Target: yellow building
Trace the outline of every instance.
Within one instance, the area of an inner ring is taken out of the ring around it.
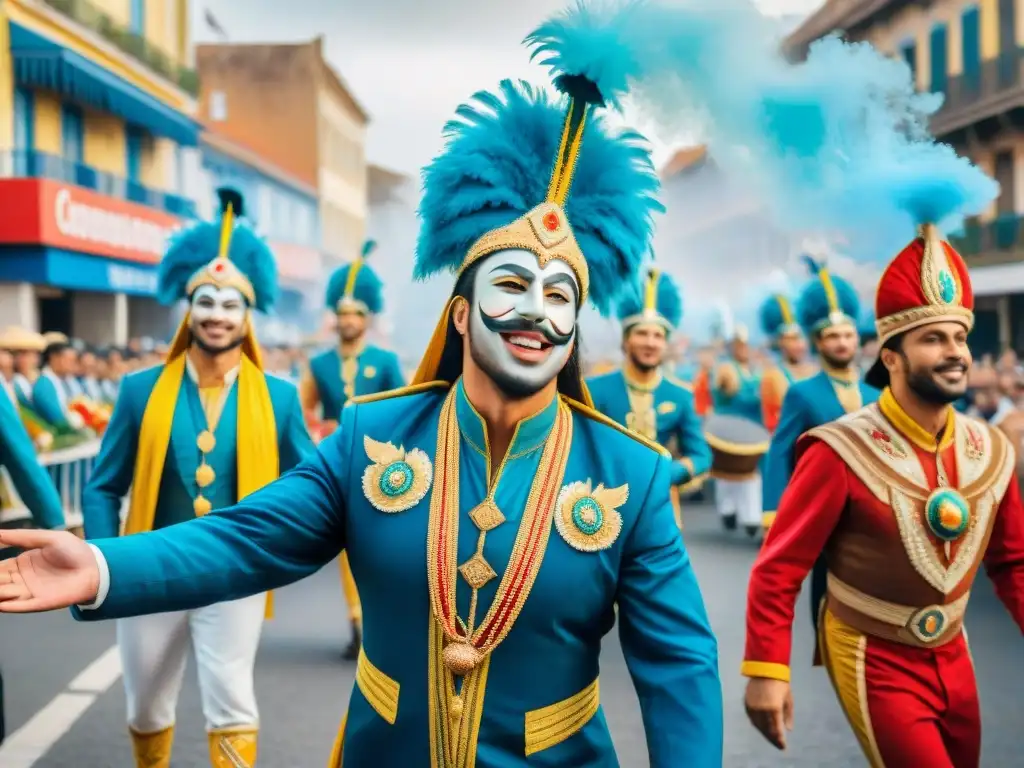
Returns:
[[[1000,182],[1002,193],[986,213],[968,225],[963,237],[953,239],[969,264],[978,301],[976,329],[971,338],[977,353],[1008,346],[1024,347],[1024,117],[1024,0],[938,0],[926,4],[907,0],[874,0],[868,1],[828,0],[785,41],[789,54],[803,59],[811,42],[829,33],[840,31],[846,39],[868,41],[884,53],[903,59],[911,67],[919,90],[944,93],[946,101],[931,122],[934,135],[970,159]]]
[[[162,334],[167,314],[154,308],[155,272],[167,235],[181,220],[194,215],[189,172],[197,168],[198,126],[194,118],[198,83],[192,64],[188,0],[8,0],[0,3],[0,210],[18,212],[19,216],[0,216],[0,322],[63,332],[97,344],[124,343],[129,334]]]

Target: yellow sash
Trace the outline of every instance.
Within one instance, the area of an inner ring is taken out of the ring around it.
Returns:
[[[185,371],[185,355],[191,340],[188,329],[189,318],[186,314],[172,344],[168,359],[148,399],[140,430],[129,511],[123,533],[128,535],[152,530],[162,475],[170,440],[174,412]],[[249,329],[242,347],[241,365],[237,379],[238,393],[236,428],[237,495],[240,500],[276,479],[280,472],[276,422],[268,387],[262,371],[261,354],[251,330],[251,323],[247,323]],[[268,592],[266,618],[273,618],[273,594]]]

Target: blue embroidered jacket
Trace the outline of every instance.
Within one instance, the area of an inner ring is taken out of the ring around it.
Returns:
[[[341,765],[347,768],[424,766],[504,768],[527,765],[609,768],[617,764],[597,685],[601,639],[618,621],[623,650],[640,698],[652,768],[719,768],[722,764],[722,702],[716,643],[688,555],[674,519],[669,493],[670,461],[595,412],[559,399],[518,425],[506,457],[496,473],[490,497],[504,517],[486,535],[480,554],[494,571],[478,591],[478,617],[489,611],[510,558],[522,556],[516,535],[544,452],[556,424],[571,424],[571,444],[560,455],[566,464],[554,512],[569,510],[569,522],[538,529],[547,543],[539,547],[535,582],[509,633],[485,661],[459,720],[453,721],[440,702],[455,693],[443,656],[428,586],[428,556],[441,545],[431,514],[433,491],[458,490],[456,549],[450,566],[472,560],[481,534],[469,516],[488,496],[489,459],[486,427],[457,383],[454,406],[457,483],[444,485],[445,452],[438,446],[440,415],[451,387],[439,382],[342,409],[340,426],[309,461],[234,507],[152,533],[95,542],[109,566],[109,593],[97,610],[75,610],[77,618],[102,619],[193,608],[277,588],[310,575],[346,548],[363,600],[363,651],[343,733]],[[570,491],[586,483],[614,490],[606,507],[588,506],[579,516]],[[472,594],[464,574],[455,574],[455,610],[467,618]],[[583,549],[593,528],[616,532],[595,551]],[[413,475],[391,471],[401,454]],[[456,743],[457,758],[445,759],[445,739]]]
[[[823,370],[810,378],[791,383],[784,398],[779,423],[773,434],[764,469],[762,490],[763,508],[770,521],[793,472],[796,443],[799,437],[807,431],[842,417],[847,412],[836,393],[836,387],[853,386],[859,394],[859,404],[854,397],[853,410],[876,402],[880,395],[880,391],[859,380],[850,384],[835,382],[827,372]]]
[[[143,416],[151,393],[164,367],[157,366],[128,375],[122,379],[119,395],[83,496],[83,512],[86,536],[90,539],[118,536],[121,504],[132,483]],[[198,491],[195,474],[202,458],[195,441],[207,423],[196,383],[187,372],[182,379],[172,423],[170,440],[161,477],[152,479],[160,485],[153,527],[158,529],[194,518],[193,501]],[[237,500],[236,435],[238,423],[237,387],[233,382],[214,432],[215,448],[205,457],[215,474],[214,482],[202,491],[215,510],[233,505]],[[285,473],[314,453],[315,449],[305,425],[295,386],[272,375],[265,375],[276,422],[280,472]]]
[[[714,413],[739,416],[762,424],[761,395],[761,378],[759,374],[743,367],[733,360],[728,360],[716,365],[712,391]],[[730,395],[717,386],[717,380],[724,369],[732,371],[738,382],[738,390]]]
[[[28,509],[37,525],[42,528],[64,528],[65,522],[61,501],[53,481],[48,473],[39,463],[36,451],[19,414],[7,393],[0,389],[0,465],[6,469],[22,501]]]
[[[397,355],[390,351],[368,344],[357,357],[357,371],[353,381],[352,394],[345,393],[341,357],[337,348],[323,352],[310,360],[310,373],[317,389],[324,419],[338,421],[345,402],[352,397],[373,394],[402,387],[405,383]]]
[[[695,411],[693,391],[681,383],[664,376],[653,391],[653,401],[650,405],[653,412],[655,433],[643,435],[655,441],[681,459],[672,465],[671,481],[673,485],[681,485],[706,475],[710,470],[711,452],[704,438],[700,420]],[[644,413],[634,414],[630,394],[630,386],[625,374],[621,369],[586,380],[595,409],[627,428],[636,429],[645,418]],[[647,393],[634,393],[641,398]]]

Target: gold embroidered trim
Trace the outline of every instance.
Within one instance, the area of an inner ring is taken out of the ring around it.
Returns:
[[[949,322],[962,323],[970,332],[974,323],[974,315],[972,311],[964,307],[952,305],[916,307],[876,320],[876,328],[879,338],[879,344],[883,345],[890,338],[898,334],[930,323]]]
[[[478,741],[490,661],[490,655],[485,656],[482,662],[461,679],[461,686],[456,690],[456,680],[444,662],[445,634],[439,622],[431,617],[428,646],[428,710],[430,722],[430,746],[431,768],[475,768]],[[451,706],[457,694],[463,710],[456,717]]]
[[[595,681],[578,693],[558,703],[527,712],[525,716],[525,755],[529,756],[562,743],[580,731],[598,712],[600,704],[599,681]]]
[[[450,382],[439,380],[434,380],[427,382],[419,383],[381,392],[357,396],[348,401],[345,405],[367,403],[390,399],[416,394],[435,389],[443,388],[447,388],[451,386]]]
[[[735,456],[758,456],[767,452],[770,444],[769,442],[758,443],[754,444],[741,444],[721,439],[705,431],[704,436],[706,441],[711,448]]]
[[[1014,466],[1014,455],[1004,437],[981,423],[956,413],[954,424],[958,488],[972,510],[969,524],[951,561],[945,563],[925,521],[925,502],[933,490],[926,481],[923,469],[916,455],[909,452],[899,455],[886,452],[873,434],[880,430],[891,434],[895,429],[882,415],[877,405],[871,405],[835,422],[813,430],[809,433],[832,447],[865,486],[884,504],[891,506],[908,559],[921,577],[932,587],[943,594],[952,592],[970,571],[981,554],[980,549],[991,527],[993,515],[1011,478]]]
[[[892,626],[904,628],[908,627],[914,617],[926,609],[934,608],[942,611],[947,622],[947,627],[962,618],[967,608],[970,592],[966,592],[954,601],[943,605],[916,607],[892,603],[869,595],[847,584],[830,572],[827,575],[828,592],[839,602],[872,619]]]
[[[365,653],[365,649],[361,648],[359,654],[356,673],[356,683],[365,698],[372,708],[389,724],[394,725],[397,718],[400,688],[400,684],[388,676],[371,663]]]

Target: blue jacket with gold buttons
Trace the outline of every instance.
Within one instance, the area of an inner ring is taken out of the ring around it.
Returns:
[[[322,443],[313,459],[235,506],[158,532],[95,542],[109,569],[109,592],[96,610],[76,610],[77,618],[100,619],[193,608],[276,588],[308,576],[346,549],[364,601],[363,648],[348,709],[331,766],[440,766],[444,768],[510,768],[514,766],[617,766],[613,745],[600,703],[599,660],[602,638],[618,621],[622,647],[639,696],[653,768],[718,768],[722,763],[722,703],[716,644],[687,552],[673,518],[669,495],[670,462],[663,454],[592,410],[560,396],[518,426],[503,462],[492,468],[486,426],[458,384],[436,382],[354,403],[342,411],[340,428]]]

